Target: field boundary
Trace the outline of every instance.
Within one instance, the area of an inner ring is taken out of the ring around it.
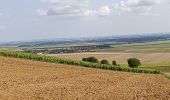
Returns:
[[[146,69],[136,68],[132,68],[126,67],[116,66],[108,64],[109,65],[104,64],[94,63],[81,61],[79,60],[73,60],[61,58],[48,56],[42,55],[33,54],[29,53],[18,52],[9,50],[0,50],[0,56],[11,57],[25,59],[33,60],[37,61],[48,62],[55,63],[64,64],[71,65],[80,66],[92,68],[104,69],[108,70],[121,71],[128,72],[141,73],[156,74],[161,74],[161,71],[157,70]]]

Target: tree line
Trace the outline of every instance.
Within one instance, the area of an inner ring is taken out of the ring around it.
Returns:
[[[109,61],[105,59],[104,59],[100,61],[96,58],[94,57],[89,57],[87,58],[83,58],[82,61],[90,62],[95,63],[105,64],[109,64]],[[135,58],[131,58],[127,60],[128,64],[128,66],[132,68],[136,68],[141,65],[141,63],[139,59]],[[119,64],[117,64],[117,63],[114,59],[112,62],[112,65],[119,66]]]

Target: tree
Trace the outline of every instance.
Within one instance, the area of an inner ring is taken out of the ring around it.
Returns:
[[[88,60],[89,62],[98,63],[99,63],[99,60],[97,58],[93,57],[89,57]]]
[[[88,58],[83,58],[82,61],[88,61]]]
[[[89,57],[87,58],[83,58],[82,61],[92,62],[95,63],[99,63],[99,60],[97,58],[93,57]]]
[[[104,59],[99,63],[104,64],[109,64],[108,60]]]
[[[131,58],[129,59],[128,60],[128,66],[134,68],[135,68],[141,65],[141,63],[139,59],[135,58]]]
[[[119,65],[115,62],[117,61],[112,61],[112,65]]]

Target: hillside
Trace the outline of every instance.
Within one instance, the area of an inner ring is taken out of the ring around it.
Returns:
[[[66,100],[80,99],[88,100],[86,99],[97,100],[110,100],[114,99],[118,100],[119,99],[123,100],[130,99],[136,100],[143,99],[155,100],[156,99],[162,99],[166,100],[170,99],[170,81],[165,78],[161,75],[145,74],[138,74],[122,72],[117,72],[105,70],[87,68],[71,66],[67,65],[55,64],[40,62],[35,61],[23,60],[12,58],[0,57],[0,99],[4,100],[8,99],[13,100],[18,100],[22,99],[31,100],[40,100],[49,99],[51,100],[62,99]]]

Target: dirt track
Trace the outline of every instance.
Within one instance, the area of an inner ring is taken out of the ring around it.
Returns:
[[[132,73],[116,72],[104,70],[77,67],[65,65],[56,64],[52,64],[40,62],[35,62],[26,60],[22,60],[11,58],[0,57],[0,100],[24,100],[22,99],[29,100],[79,100],[77,99],[84,100],[170,100],[170,80],[168,80],[161,75],[137,74]]]

